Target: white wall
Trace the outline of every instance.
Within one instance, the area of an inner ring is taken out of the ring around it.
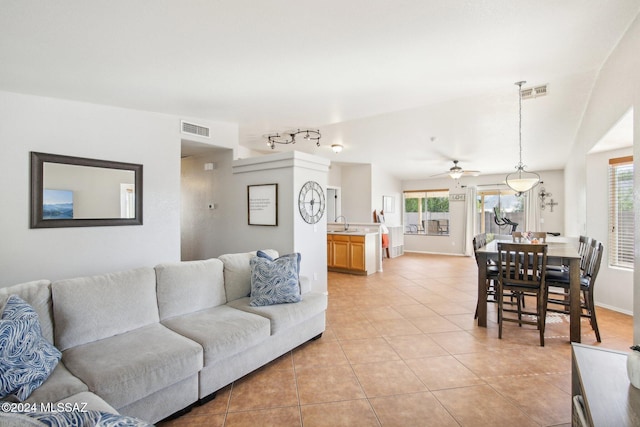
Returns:
[[[227,188],[232,178],[232,150],[216,150],[211,152],[195,156],[186,157],[181,160],[181,259],[185,261],[213,258],[227,252],[222,243],[229,240],[232,231],[227,225],[228,218],[241,214],[241,206],[234,206],[231,202],[233,195]],[[212,170],[204,170],[205,163],[213,163],[216,167]],[[214,204],[214,209],[209,209],[210,204]]]
[[[372,185],[372,167],[367,163],[362,165],[343,165],[341,169],[341,181],[340,186],[341,190],[342,212],[349,222],[373,222]]]
[[[604,152],[588,155],[586,165],[588,172],[586,185],[590,208],[587,214],[586,222],[589,236],[603,242],[605,250],[597,279],[594,297],[597,304],[629,314],[633,312],[633,270],[610,267],[608,261],[609,252],[608,241],[609,236],[608,229],[608,207],[609,203],[608,174],[608,159],[632,155],[633,148]]]
[[[0,181],[3,185],[0,257],[0,287],[41,278],[54,279],[109,272],[142,266],[152,266],[160,262],[180,260],[180,117],[64,100],[0,92],[0,154]],[[143,226],[91,227],[44,229],[29,229],[29,155],[31,151],[143,164],[144,212]],[[229,135],[237,134],[237,125],[219,124]]]
[[[640,51],[640,19],[638,16],[627,32],[613,51],[600,71],[584,114],[572,151],[572,155],[565,168],[565,186],[567,205],[565,213],[565,222],[568,234],[573,235],[596,233],[600,231],[587,228],[587,215],[593,204],[592,199],[594,195],[587,189],[587,153],[632,106],[637,113],[640,107]],[[640,114],[634,113],[634,158],[635,182],[640,182],[640,145],[637,140],[640,133]],[[636,268],[634,272],[633,287],[634,291],[633,313],[640,313],[640,269]],[[634,321],[634,342],[640,342],[640,316],[635,316]],[[636,227],[636,247],[640,247],[640,227]],[[635,191],[634,203],[640,207],[640,191]],[[635,263],[640,266],[640,251],[636,251]],[[640,209],[636,209],[636,224],[640,224]]]
[[[390,226],[402,225],[402,211],[401,207],[402,195],[402,182],[389,174],[376,165],[372,165],[372,207],[371,212],[375,210],[379,211],[383,209],[383,196],[390,196],[393,200],[393,211],[384,210],[385,219],[385,223]]]
[[[232,167],[232,179],[225,186],[229,204],[235,208],[232,214],[224,219],[224,226],[229,232],[223,237],[214,236],[223,252],[240,252],[266,248],[276,249],[280,253],[300,252],[302,256],[300,274],[308,278],[313,290],[325,293],[327,289],[326,223],[323,217],[317,224],[308,224],[302,218],[298,209],[298,195],[304,183],[310,180],[318,182],[326,192],[329,161],[317,156],[293,151],[233,161]],[[278,226],[248,225],[247,185],[278,184]]]

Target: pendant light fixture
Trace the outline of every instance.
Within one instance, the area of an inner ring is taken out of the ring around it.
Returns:
[[[522,162],[522,85],[527,82],[523,81],[514,83],[518,86],[519,104],[519,162],[516,167],[516,171],[508,174],[505,180],[506,185],[516,192],[518,196],[519,196],[535,187],[540,182],[540,177],[537,173],[528,171],[524,168],[526,167]]]

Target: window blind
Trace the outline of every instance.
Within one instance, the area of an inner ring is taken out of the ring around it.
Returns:
[[[609,265],[627,268],[634,268],[634,221],[633,198],[634,176],[633,158],[629,156],[620,158],[609,159]]]

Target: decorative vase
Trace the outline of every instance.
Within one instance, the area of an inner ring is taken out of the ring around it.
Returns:
[[[640,352],[634,350],[628,353],[627,362],[627,373],[631,384],[636,388],[640,388]]]

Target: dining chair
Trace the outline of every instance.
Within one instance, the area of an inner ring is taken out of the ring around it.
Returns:
[[[590,249],[592,239],[586,236],[580,235],[578,243],[578,252],[580,256],[580,271],[582,272],[586,264]],[[555,270],[556,271],[569,271],[569,265],[547,265],[547,271]]]
[[[602,258],[604,247],[602,243],[594,239],[590,239],[589,247],[586,253],[584,264],[584,269],[581,269],[580,280],[580,289],[581,293],[580,297],[581,317],[589,318],[591,326],[596,336],[597,341],[601,343],[601,339],[597,322],[594,300],[594,289]],[[547,285],[547,291],[548,311],[570,314],[570,279],[568,271],[547,271],[545,278]],[[559,288],[559,292],[554,290]],[[561,306],[560,310],[557,306]]]
[[[536,244],[498,243],[498,266],[499,270],[497,295],[498,307],[499,338],[502,338],[503,322],[514,322],[520,325],[525,324],[536,325],[539,331],[540,339],[540,345],[544,347],[544,338],[547,301],[546,302],[545,272],[547,260],[547,245]],[[526,311],[521,302],[522,298],[517,298],[517,305],[516,309],[504,307],[504,299],[505,291],[520,295],[533,295],[536,299],[535,311]],[[517,318],[505,316],[505,313],[515,313]],[[528,316],[535,316],[536,320],[531,320]]]
[[[512,232],[512,239],[514,243],[522,243],[524,239],[523,233],[515,231],[516,232]]]
[[[512,233],[512,238],[514,243],[523,243],[528,240],[534,241],[534,239],[538,243],[546,243],[547,236],[547,232],[531,232],[525,233],[517,231]],[[524,235],[527,234],[527,237]]]

